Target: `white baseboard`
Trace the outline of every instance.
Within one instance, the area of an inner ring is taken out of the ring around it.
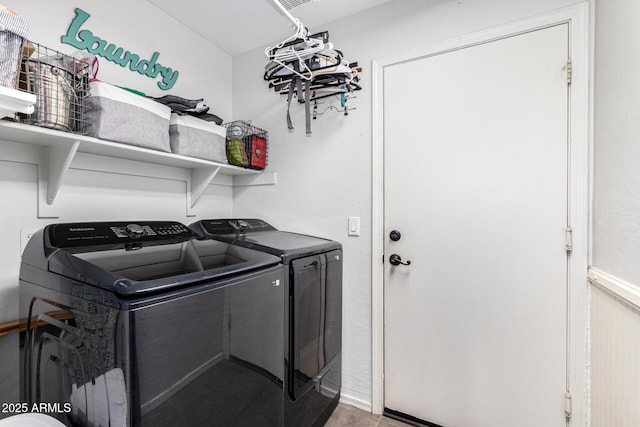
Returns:
[[[340,403],[346,404],[371,413],[372,411],[372,405],[370,401],[366,401],[349,395],[341,394]]]

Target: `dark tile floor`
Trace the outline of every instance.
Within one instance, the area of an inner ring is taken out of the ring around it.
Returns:
[[[339,404],[330,418],[325,425],[325,427],[408,427],[409,425],[399,421],[380,415],[375,415],[355,407],[343,404]]]

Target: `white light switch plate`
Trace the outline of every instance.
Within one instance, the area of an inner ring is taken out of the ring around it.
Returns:
[[[360,234],[360,217],[348,217],[348,235],[351,236],[359,236]]]

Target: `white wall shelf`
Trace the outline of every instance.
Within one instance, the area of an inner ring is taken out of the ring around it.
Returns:
[[[188,202],[188,215],[217,174],[228,175],[244,179],[239,181],[238,185],[252,185],[250,176],[262,176],[254,185],[276,184],[276,173],[266,173],[259,170],[248,169],[231,165],[144,148],[46,128],[9,121],[0,121],[0,140],[42,146],[48,150],[39,171],[39,205],[52,206],[63,183],[64,177],[77,153],[84,153],[101,156],[174,167],[191,170],[187,196]],[[42,213],[48,208],[39,206],[41,216],[57,216]]]

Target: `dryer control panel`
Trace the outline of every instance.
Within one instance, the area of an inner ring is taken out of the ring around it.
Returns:
[[[194,237],[193,232],[186,226],[178,222],[162,221],[150,221],[148,222],[111,222],[89,223],[72,223],[54,224],[47,227],[49,231],[49,241],[51,246],[61,248],[127,244],[141,245],[143,243],[156,244],[173,243],[187,240]]]
[[[207,235],[213,235],[242,234],[261,231],[275,231],[276,229],[266,222],[260,219],[210,219],[206,220],[202,220],[198,222]]]

